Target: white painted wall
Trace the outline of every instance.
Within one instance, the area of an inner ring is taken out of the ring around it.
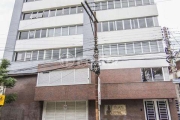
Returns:
[[[122,19],[135,18],[140,17],[153,16],[157,16],[158,14],[157,8],[156,5],[148,5],[146,6],[141,6],[133,7],[125,8],[115,9],[107,10],[97,11],[97,17],[99,21],[104,21],[115,20]]]
[[[69,6],[76,5],[80,5],[83,0],[40,0],[42,1],[30,2],[24,3],[23,7],[22,12],[27,12],[29,11],[38,10],[52,8],[56,8],[60,6]]]
[[[19,30],[27,30],[32,29],[45,28],[54,27],[72,25],[83,24],[83,14],[81,13],[79,14],[67,15],[54,17],[44,18],[37,19],[23,20],[20,21]]]

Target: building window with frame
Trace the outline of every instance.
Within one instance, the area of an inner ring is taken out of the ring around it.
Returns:
[[[52,50],[46,50],[45,54],[46,52],[45,56],[45,60],[50,60],[52,55]]]
[[[38,55],[38,51],[32,51],[32,60],[35,61],[37,60]]]
[[[135,6],[135,0],[129,0],[129,7],[131,7]]]
[[[49,10],[47,10],[43,12],[43,18],[49,17]]]
[[[139,24],[140,28],[146,28],[146,25],[145,18],[139,18]]]
[[[50,14],[49,17],[54,17],[56,13],[56,10],[50,10]]]
[[[104,22],[102,23],[103,31],[103,32],[108,31],[109,31],[108,22]]]
[[[103,1],[105,2],[101,2],[102,11],[103,10],[107,10],[107,1]]]
[[[117,44],[111,44],[111,55],[116,55],[117,57],[118,53],[118,49],[116,48],[118,48]]]
[[[18,52],[16,53],[16,57],[15,61],[24,61],[25,53],[26,52]]]
[[[77,34],[83,34],[83,26],[82,25],[78,25],[77,28]]]
[[[31,19],[31,13],[24,13],[23,20],[26,20]]]
[[[30,50],[30,52],[26,52],[26,57],[25,61],[31,61],[31,57],[32,53]]]
[[[42,38],[46,37],[47,29],[42,29],[41,32],[41,38]]]
[[[59,49],[54,49],[53,52],[53,59],[59,60],[57,59],[59,59],[60,51]]]
[[[115,0],[115,8],[121,8],[121,4],[120,0]]]
[[[108,1],[108,9],[114,9],[114,1]]]
[[[38,59],[39,60],[44,60],[44,50],[40,50],[39,52]]]
[[[63,9],[57,9],[56,16],[60,16],[63,15]]]
[[[33,39],[35,36],[35,31],[33,30],[34,31],[29,31],[29,39]]]
[[[70,10],[70,14],[76,14],[76,7],[71,7]]]
[[[128,7],[128,1],[126,0],[121,0],[122,2],[122,8],[124,8]]]
[[[35,34],[35,38],[40,38],[40,34],[41,30],[36,30]]]
[[[66,36],[69,35],[68,31],[68,27],[62,27],[62,36]]]
[[[69,27],[69,35],[75,35],[76,33],[76,26],[73,26]]]
[[[20,32],[19,38],[20,40],[24,39],[28,39],[28,33],[30,32],[26,31],[24,32]]]
[[[83,55],[83,48],[81,47],[77,47],[76,50],[76,57],[82,57]]]
[[[77,13],[83,13],[83,7],[82,6],[78,6],[77,9]]]
[[[48,29],[48,37],[53,37],[54,35],[54,28],[50,29]]]
[[[55,28],[55,36],[61,36],[61,28]]]
[[[107,45],[103,45],[103,55],[105,56],[109,56],[110,54],[110,48],[108,43]]]
[[[130,20],[124,20],[124,29],[126,30],[127,29],[131,29],[131,25]]]
[[[125,45],[126,44],[120,44],[118,45],[119,51],[119,55],[125,55],[126,54]]]

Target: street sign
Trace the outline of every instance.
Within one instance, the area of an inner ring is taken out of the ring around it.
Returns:
[[[5,95],[0,95],[0,105],[4,105],[5,97]]]
[[[98,78],[98,104],[101,105],[101,81],[99,77]]]

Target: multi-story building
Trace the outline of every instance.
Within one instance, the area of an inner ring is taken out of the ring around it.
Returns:
[[[6,90],[6,94],[13,92],[19,94],[16,102],[4,106],[2,112],[2,120],[8,120],[12,119],[21,120],[95,120],[95,84],[94,74],[90,69],[92,68],[86,63],[86,58],[92,58],[94,43],[93,35],[91,27],[92,25],[86,13],[81,6],[82,0],[16,0],[13,14],[8,36],[4,57],[12,62],[9,68],[9,74],[15,77],[17,80],[16,86],[10,90]],[[101,120],[113,120],[117,119],[128,120],[178,120],[175,101],[176,97],[175,86],[169,79],[168,64],[165,59],[164,47],[162,39],[161,28],[158,23],[158,12],[153,0],[88,0],[90,6],[96,11],[98,22],[98,45],[101,64],[101,73],[99,77],[101,81],[101,101],[100,114]]]

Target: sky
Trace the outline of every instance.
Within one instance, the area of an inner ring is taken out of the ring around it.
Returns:
[[[179,15],[180,7],[180,0],[155,0],[156,3],[158,8],[159,16],[159,18],[158,16],[160,26],[164,27],[165,26],[170,28],[174,28],[180,30],[180,13]],[[0,60],[3,56],[3,52],[5,45],[9,28],[10,23],[13,9],[14,4],[15,0],[1,0],[0,5]]]

